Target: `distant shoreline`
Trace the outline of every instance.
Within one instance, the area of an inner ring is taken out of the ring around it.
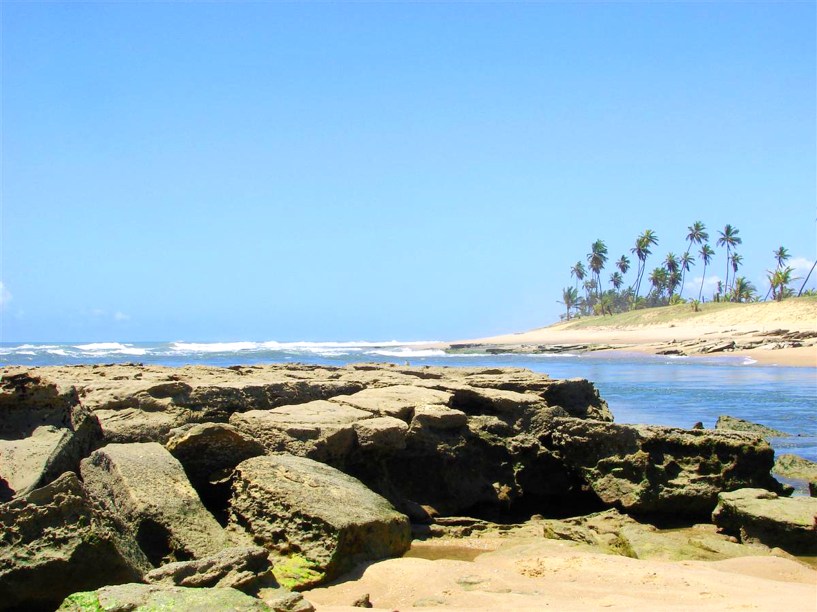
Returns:
[[[581,353],[593,351],[638,352],[651,354],[698,357],[731,356],[751,358],[759,364],[817,368],[817,298],[810,297],[784,301],[749,304],[712,303],[701,305],[699,311],[694,311],[689,304],[644,310],[612,316],[584,318],[524,332],[446,343],[443,347],[448,353],[485,352],[496,354],[530,353],[537,354]]]

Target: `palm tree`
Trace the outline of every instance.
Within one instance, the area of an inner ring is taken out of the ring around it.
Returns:
[[[639,264],[637,272],[637,278],[635,282],[635,297],[637,298],[639,293],[641,282],[645,269],[646,259],[651,253],[650,247],[658,244],[658,239],[653,230],[647,228],[642,235],[637,238],[635,247],[630,250],[635,254],[639,260]]]
[[[710,247],[708,243],[704,243],[699,253],[704,265],[702,276],[701,286],[699,292],[699,296],[698,301],[701,301],[703,287],[705,279],[705,275],[706,269],[709,263],[711,263],[712,258],[715,254],[714,250]]]
[[[743,257],[736,252],[731,255],[730,261],[733,272],[733,278],[737,278],[737,272],[739,267],[742,263]]]
[[[708,241],[709,236],[704,224],[700,221],[696,221],[692,225],[688,227],[689,232],[686,238],[689,243],[688,247],[686,251],[688,254],[694,244],[702,245],[701,244]]]
[[[617,271],[610,275],[610,282],[617,292],[623,284],[623,278],[620,272]]]
[[[783,268],[779,267],[774,271],[767,271],[770,284],[770,291],[775,301],[780,301],[785,297],[791,296],[792,292],[787,286],[796,279],[791,277],[793,270],[790,266]]]
[[[783,270],[783,265],[790,257],[788,250],[783,246],[781,246],[773,252],[777,263],[776,271]],[[765,297],[764,296],[764,301],[768,299],[769,295],[773,292],[774,287],[770,283],[770,287]],[[767,273],[771,275],[772,271]],[[771,276],[769,276],[770,280],[771,282]]]
[[[576,287],[578,287],[578,283],[584,279],[586,275],[586,270],[583,263],[579,261],[570,269],[571,276],[575,276],[576,280]]]
[[[570,313],[573,308],[577,305],[578,301],[578,292],[576,287],[568,287],[563,289],[562,296],[562,301],[561,303],[565,305],[566,309],[566,318],[569,322],[570,318]]]
[[[682,273],[680,284],[681,284],[681,290],[679,293],[679,297],[683,295],[685,274],[695,262],[695,258],[689,254],[689,250],[681,256],[680,266]]]
[[[601,291],[601,286],[600,273],[606,263],[608,250],[604,242],[600,238],[591,245],[591,253],[587,254],[587,259],[590,270],[596,277],[597,292],[600,297]]]
[[[776,259],[778,268],[782,268],[784,263],[790,258],[790,254],[784,246],[780,246],[777,250],[774,251],[774,255]]]
[[[586,295],[589,299],[591,292],[595,292],[597,285],[596,280],[591,277],[584,281],[583,286]]]
[[[648,278],[653,287],[653,290],[656,300],[660,299],[663,292],[667,285],[668,279],[668,274],[665,268],[661,267],[656,267],[650,274]]]
[[[755,287],[742,276],[734,278],[731,300],[736,302],[751,301],[756,292]]]
[[[618,269],[622,275],[626,274],[631,267],[631,263],[629,258],[625,255],[621,255],[621,257],[617,260],[615,264]]]
[[[679,263],[675,254],[671,252],[667,254],[667,255],[664,261],[664,267],[667,272],[667,287],[669,296],[671,297],[680,279],[678,275],[679,269]]]
[[[727,264],[726,279],[724,284],[725,288],[725,292],[729,292],[729,268],[732,263],[731,260],[731,249],[737,245],[742,243],[742,239],[738,237],[739,231],[737,228],[733,228],[729,223],[724,228],[724,230],[718,232],[720,236],[717,241],[717,246],[726,246],[727,252]]]

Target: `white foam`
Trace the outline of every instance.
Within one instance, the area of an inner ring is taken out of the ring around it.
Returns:
[[[208,353],[231,352],[254,350],[259,348],[259,343],[253,342],[227,342],[197,343],[175,342],[170,346],[172,350],[180,352],[197,352]]]
[[[85,351],[120,351],[129,348],[125,345],[114,342],[105,342],[101,343],[94,343],[79,345],[75,345],[74,348]]]
[[[366,351],[366,354],[392,357],[407,358],[429,357],[444,356],[447,354],[442,350],[438,349],[412,349],[404,347],[401,347],[394,350],[374,350]]]
[[[51,349],[46,351],[50,354],[61,356],[69,356],[69,355],[65,350],[59,349]]]

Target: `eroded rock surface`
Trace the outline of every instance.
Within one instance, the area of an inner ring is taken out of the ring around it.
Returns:
[[[0,384],[0,483],[0,502],[9,500],[15,495],[21,495],[48,484],[66,471],[75,471],[80,462],[101,440],[102,434],[97,417],[80,404],[76,390],[72,387],[61,389],[57,385],[25,371],[11,376],[4,375]]]
[[[151,584],[122,584],[124,585],[103,587],[95,591],[78,592],[66,598],[58,608],[59,612],[86,612],[90,611],[113,612],[129,612],[139,610],[214,610],[228,610],[236,612],[270,612],[272,609],[262,601],[231,588],[192,588]]]
[[[456,528],[471,530],[484,518],[508,523],[540,514],[556,519],[615,507],[638,516],[667,514],[688,519],[710,514],[721,492],[747,487],[781,488],[770,476],[772,449],[757,436],[726,430],[714,431],[616,425],[594,386],[585,380],[557,380],[522,369],[411,367],[369,363],[341,367],[290,365],[168,368],[136,365],[1,369],[0,420],[0,496],[23,504],[24,492],[55,479],[61,470],[80,471],[86,483],[65,499],[81,497],[93,506],[91,524],[110,525],[143,564],[158,566],[151,579],[182,584],[262,584],[265,570],[251,562],[229,561],[230,551],[253,540],[277,556],[276,574],[288,585],[305,586],[337,575],[357,561],[398,554],[408,545],[407,515],[434,530],[464,514],[473,522]],[[564,528],[600,542],[618,542],[632,557],[657,553],[649,528],[627,518],[613,533],[594,523]],[[61,516],[63,501],[46,501],[43,516]],[[267,586],[259,589],[294,605],[302,605],[286,593]],[[125,564],[140,576],[147,570],[124,554]],[[26,525],[23,515],[13,514],[9,524]],[[17,572],[22,559],[8,565]],[[696,544],[676,542],[684,550]]]
[[[714,429],[721,430],[727,430],[744,432],[756,435],[764,438],[783,437],[789,437],[791,434],[742,419],[725,415],[718,416]]]
[[[330,580],[358,563],[402,554],[410,546],[410,529],[408,519],[394,510],[386,500],[372,492],[357,480],[327,465],[305,458],[285,455],[250,458],[238,466],[230,512],[230,525],[245,530],[259,544],[282,557],[275,565],[275,575],[283,586],[301,588]]]
[[[811,555],[817,554],[817,498],[809,497],[782,498],[767,490],[747,488],[720,494],[718,504],[712,516],[713,522],[725,532],[737,536],[744,542],[759,542],[771,547],[779,547],[792,554]]]
[[[268,551],[259,547],[248,546],[225,549],[214,555],[201,559],[168,563],[147,573],[144,578],[146,583],[200,588],[221,587],[235,588],[244,592],[255,591],[274,582],[271,572],[272,566],[268,558]]]
[[[209,556],[231,546],[232,542],[222,528],[205,508],[189,482],[180,463],[158,443],[132,443],[128,444],[111,444],[93,453],[81,463],[81,474],[89,492],[107,511],[120,517],[126,523],[149,560],[156,566],[169,561],[180,561]]]
[[[698,517],[709,514],[717,502],[718,493],[744,487],[759,486],[778,491],[782,488],[770,475],[774,460],[773,450],[764,440],[750,434],[702,430],[684,430],[670,427],[617,425],[588,420],[570,419],[556,419],[551,431],[546,434],[565,462],[579,471],[596,494],[607,504],[636,513],[663,513],[677,516]]]
[[[44,487],[30,492],[0,506],[0,609],[55,609],[67,595],[79,590],[92,589],[105,585],[138,581],[151,566],[126,529],[95,506],[75,474],[68,472]]]

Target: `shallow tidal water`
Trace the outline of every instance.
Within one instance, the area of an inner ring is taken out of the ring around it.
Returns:
[[[306,363],[337,366],[359,362],[387,362],[417,366],[520,367],[547,374],[555,378],[585,378],[595,383],[619,423],[642,423],[688,428],[700,421],[707,428],[713,427],[719,415],[728,415],[768,426],[792,435],[770,440],[777,453],[795,453],[817,462],[817,372],[812,368],[763,366],[743,357],[683,358],[621,353],[598,353],[543,355],[495,355],[483,354],[449,355],[440,350],[423,348],[423,343],[381,342],[266,342],[192,343],[188,342],[146,343],[0,344],[0,366],[11,365],[32,366],[135,362],[154,365],[179,366],[192,364],[219,366],[268,363]]]

